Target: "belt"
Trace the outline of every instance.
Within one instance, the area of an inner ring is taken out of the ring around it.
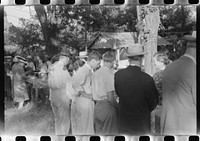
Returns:
[[[104,100],[95,100],[95,102],[99,103],[108,102],[110,102],[106,99]]]

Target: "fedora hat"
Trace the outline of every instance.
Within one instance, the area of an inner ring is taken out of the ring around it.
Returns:
[[[70,51],[65,47],[63,47],[60,52],[59,55],[59,56],[63,56],[70,57]]]
[[[196,31],[193,31],[192,35],[185,35],[180,39],[183,40],[184,40],[188,42],[196,42]]]
[[[147,54],[148,53],[144,51],[142,45],[140,44],[134,44],[130,47],[128,47],[128,48],[125,55],[128,57],[138,56]]]

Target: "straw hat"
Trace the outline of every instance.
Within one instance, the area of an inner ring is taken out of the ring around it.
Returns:
[[[130,48],[129,46],[125,55],[128,57],[138,56],[147,54],[147,52],[143,51],[142,45],[140,44],[133,44]]]
[[[27,62],[25,58],[20,56],[17,57],[19,62],[21,62],[25,64],[27,64]]]
[[[18,57],[19,57],[21,56],[16,56],[13,58],[13,62],[16,62],[14,63],[19,62]]]

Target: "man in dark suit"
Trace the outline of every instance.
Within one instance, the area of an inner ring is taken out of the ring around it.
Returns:
[[[127,68],[120,70],[115,74],[115,86],[116,94],[118,95],[119,99],[119,129],[121,134],[135,135],[140,134],[146,134],[150,133],[150,127],[151,123],[150,118],[150,113],[156,108],[158,101],[158,94],[153,78],[149,75],[148,74],[141,71],[142,60],[144,55],[147,53],[143,51],[141,44],[136,44],[133,46],[128,48],[127,52],[127,56],[129,60],[129,64],[130,64]]]

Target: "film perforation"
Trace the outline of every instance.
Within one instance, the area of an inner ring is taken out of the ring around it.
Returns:
[[[51,0],[40,0],[40,4],[43,5],[49,5]]]
[[[66,136],[65,139],[65,141],[76,141],[76,140],[75,136]]]
[[[89,0],[89,3],[92,5],[96,5],[100,4],[100,0]]]
[[[26,141],[26,137],[24,136],[17,136],[15,139],[15,141]]]
[[[125,137],[123,136],[115,136],[114,141],[126,141]]]
[[[139,141],[150,141],[150,137],[148,136],[140,136],[139,139]]]
[[[175,140],[174,136],[165,136],[164,139],[164,141],[175,141]]]
[[[188,141],[199,141],[199,137],[197,136],[190,136]]]
[[[51,141],[51,137],[49,136],[41,136],[40,139],[40,141]]]
[[[164,4],[174,4],[174,0],[164,0]]]
[[[198,4],[199,2],[199,0],[188,0],[189,4]]]
[[[142,5],[146,5],[150,3],[150,0],[139,0],[139,3]]]
[[[70,5],[71,5],[75,4],[75,0],[65,0],[65,4]]]
[[[124,4],[125,2],[125,0],[114,0],[114,3],[118,5]]]
[[[91,136],[90,139],[90,141],[101,141],[101,138],[98,136]]]
[[[15,0],[15,4],[20,5],[24,5],[26,2],[26,0]]]

